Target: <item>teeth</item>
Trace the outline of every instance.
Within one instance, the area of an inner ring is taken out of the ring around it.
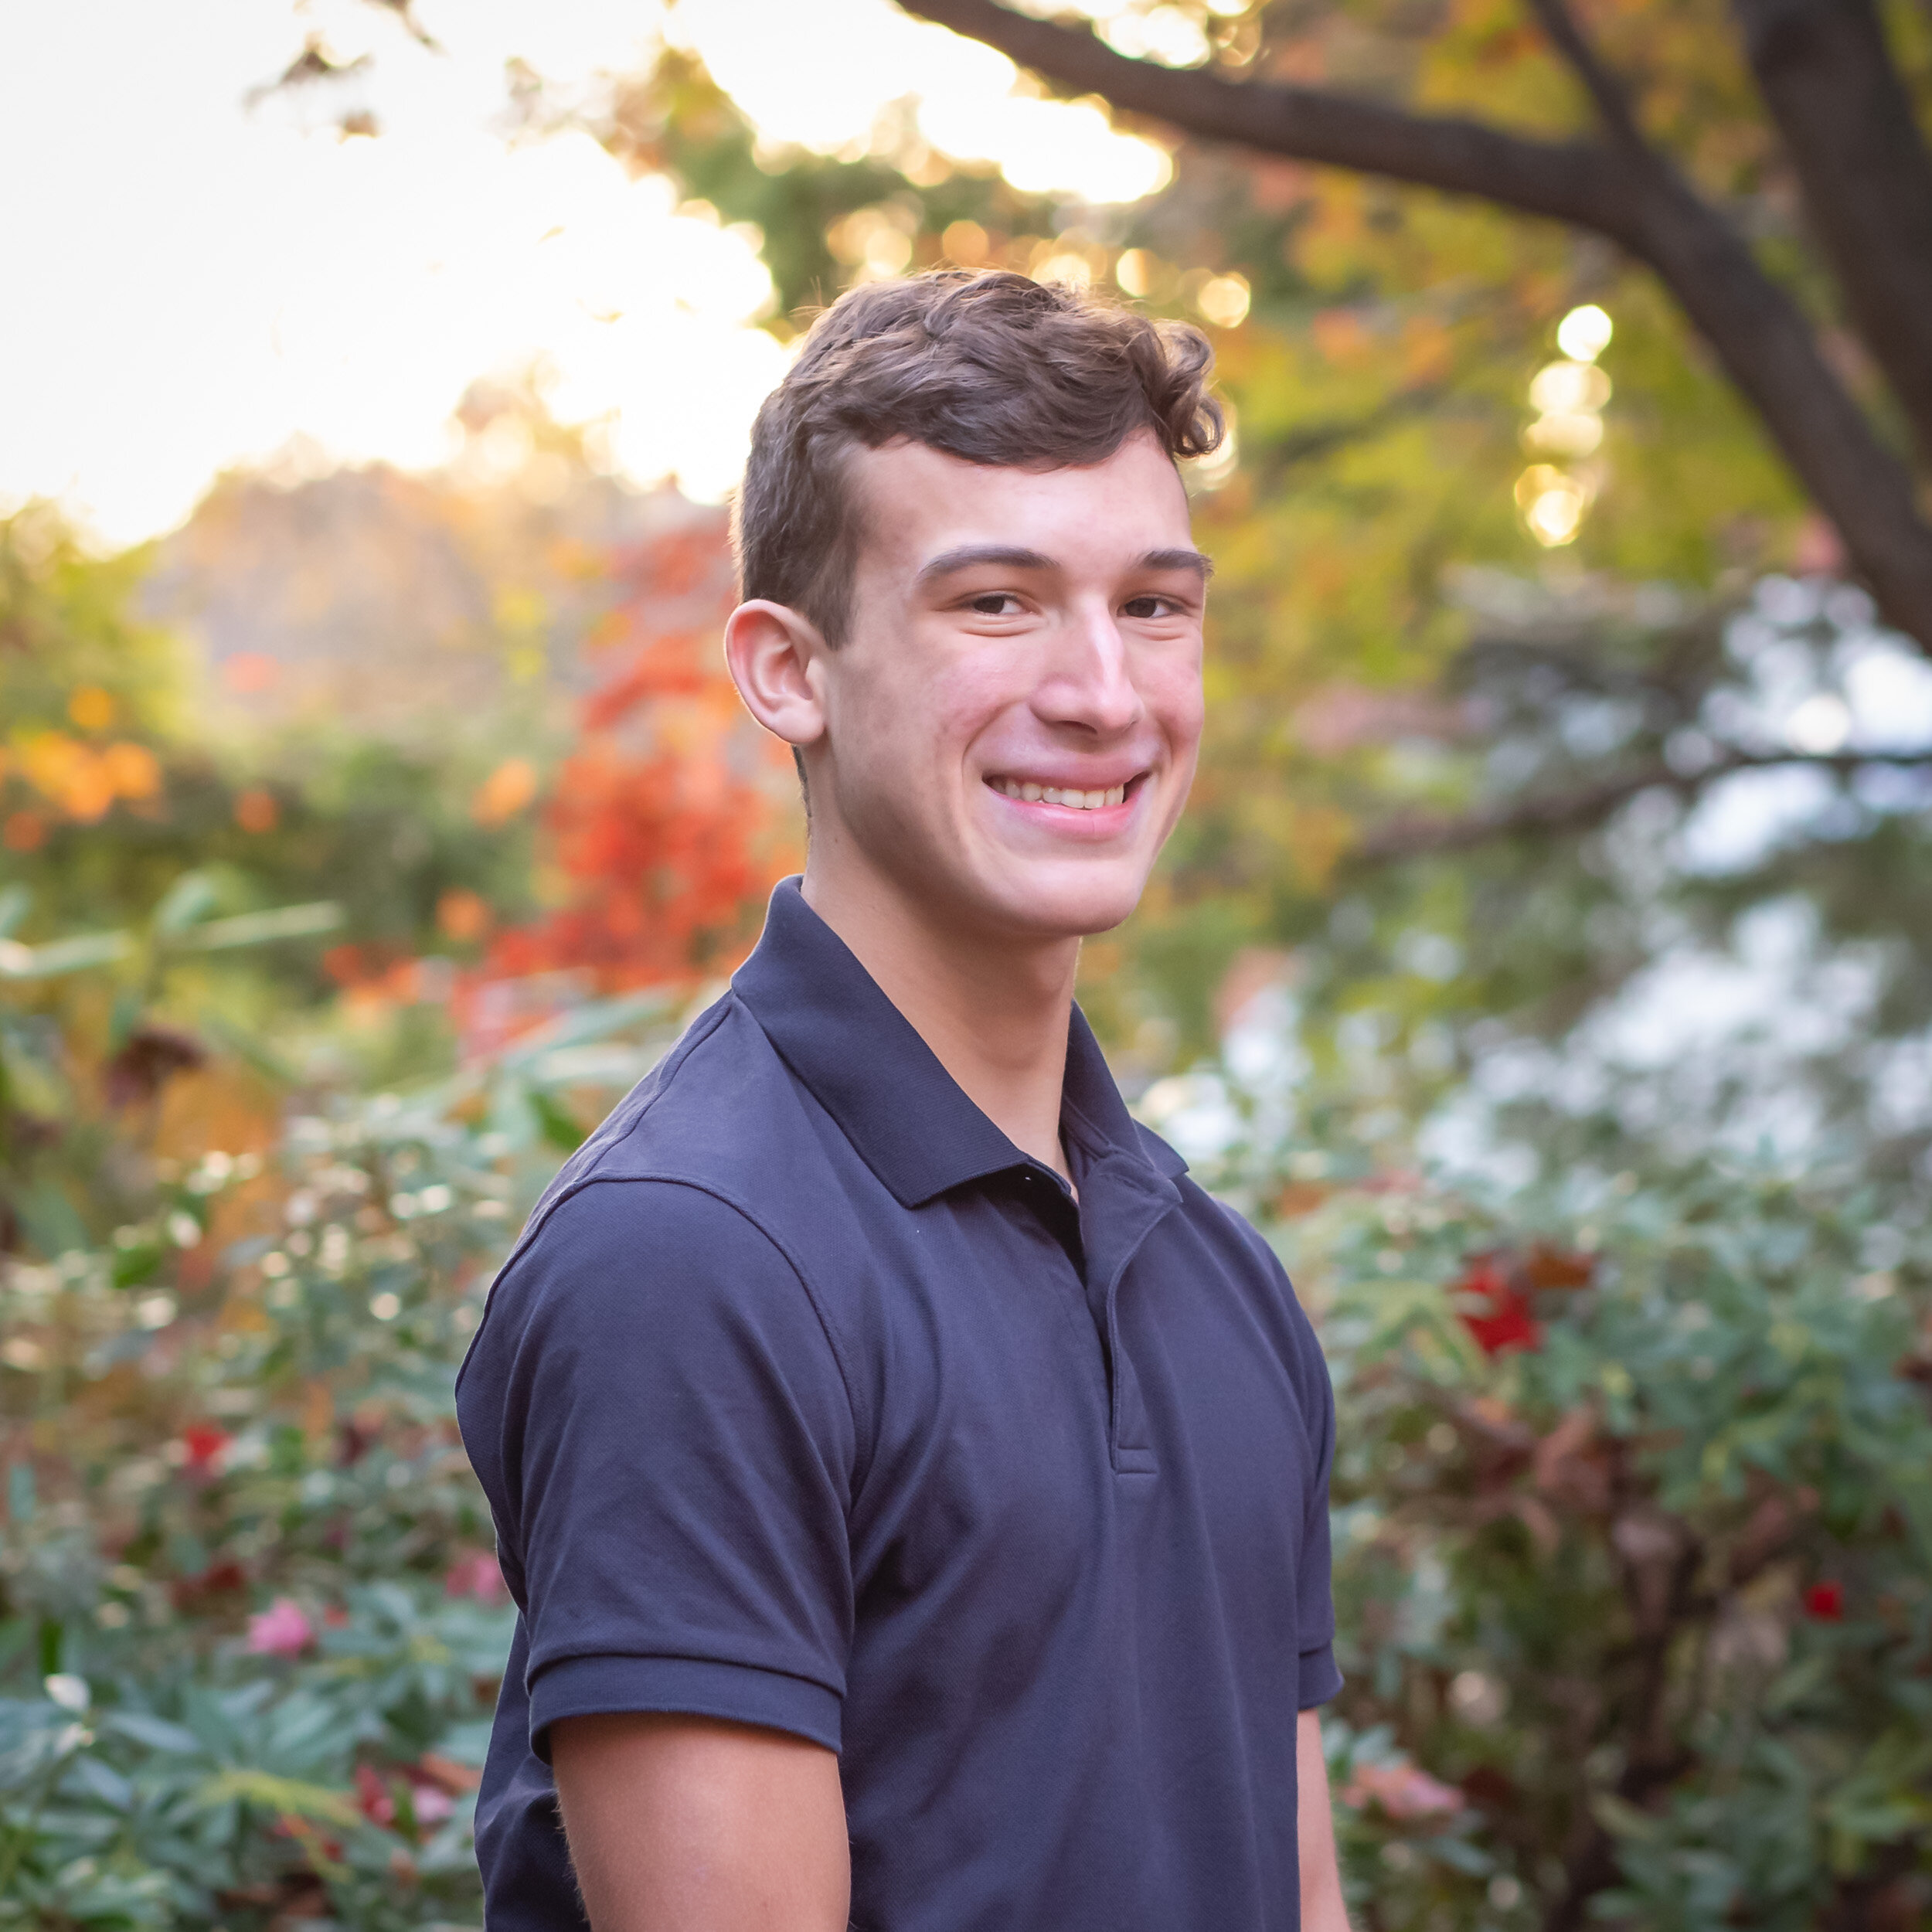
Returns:
[[[1127,787],[1125,784],[1109,788],[1091,791],[1048,786],[1002,777],[992,781],[994,787],[1006,796],[1025,802],[1044,802],[1073,809],[1092,811],[1124,803]]]

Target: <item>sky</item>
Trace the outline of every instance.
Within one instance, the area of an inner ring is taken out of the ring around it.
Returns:
[[[695,49],[769,138],[832,150],[864,138],[886,103],[918,95],[923,135],[943,153],[998,162],[1020,187],[1118,201],[1151,191],[1167,177],[1166,156],[1085,107],[1015,96],[1010,63],[876,0],[419,0],[417,15],[445,51],[433,54],[361,0],[73,0],[34,7],[0,5],[0,240],[11,295],[0,307],[0,512],[35,495],[59,498],[100,544],[134,543],[178,524],[221,470],[275,459],[312,468],[376,459],[427,468],[449,454],[451,411],[473,380],[543,368],[560,418],[604,423],[618,469],[641,484],[673,474],[692,495],[716,500],[736,479],[755,407],[782,372],[784,351],[756,324],[771,296],[752,237],[678,208],[663,180],[634,182],[585,134],[506,139],[503,63],[515,55],[566,89],[645,64],[659,36]],[[383,130],[377,138],[342,140],[326,114],[343,100],[249,99],[313,34],[338,58],[376,56],[362,96]]]

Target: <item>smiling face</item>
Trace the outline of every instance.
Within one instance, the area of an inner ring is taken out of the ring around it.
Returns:
[[[1093,466],[1032,471],[972,464],[910,441],[852,454],[847,473],[861,531],[850,634],[838,648],[812,651],[808,674],[824,728],[804,746],[813,819],[813,868],[865,873],[937,929],[1020,942],[1071,938],[1111,928],[1131,913],[1186,799],[1202,726],[1202,621],[1207,563],[1192,545],[1185,495],[1172,462],[1151,434],[1141,433]]]

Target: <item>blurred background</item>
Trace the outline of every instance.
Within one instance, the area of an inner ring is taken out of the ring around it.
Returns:
[[[855,283],[945,262],[1076,282],[1208,332],[1235,434],[1189,475],[1199,540],[1215,556],[1207,743],[1191,810],[1135,920],[1085,949],[1081,997],[1137,1109],[1276,1241],[1321,1326],[1340,1403],[1334,1519],[1345,1689],[1327,1723],[1353,1910],[1369,1928],[1917,1927],[1932,1906],[1932,15],[1917,0],[207,0],[192,8],[89,0],[0,24],[0,1926],[477,1927],[468,1818],[511,1615],[451,1412],[451,1380],[496,1263],[546,1176],[742,959],[804,838],[789,764],[740,716],[718,648],[732,594],[726,512],[753,415],[815,309]]]

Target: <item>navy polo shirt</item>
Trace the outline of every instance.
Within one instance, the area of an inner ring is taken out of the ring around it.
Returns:
[[[1277,1260],[1255,1232],[1189,1180],[1180,1157],[1129,1117],[1083,1017],[1072,1019],[1061,1129],[1079,1202],[976,1107],[791,881],[775,893],[763,940],[732,986],[562,1170],[495,1284],[457,1386],[462,1435],[489,1500],[519,1620],[476,1814],[490,1932],[581,1927],[548,1765],[547,1727],[567,1715],[631,1711],[696,1713],[799,1734],[838,1753],[850,1833],[855,1932],[1252,1932],[1298,1926],[1296,1715],[1335,1694],[1327,1504],[1333,1403],[1318,1345]]]

